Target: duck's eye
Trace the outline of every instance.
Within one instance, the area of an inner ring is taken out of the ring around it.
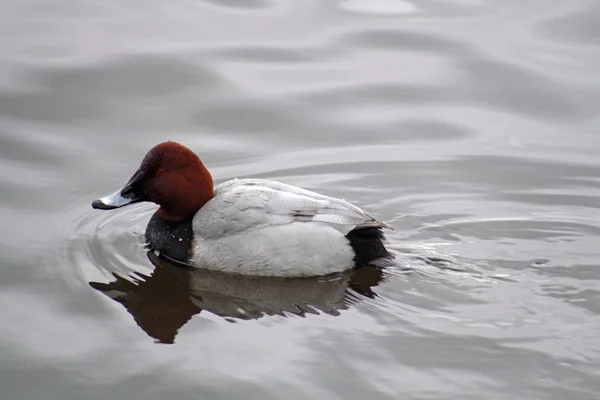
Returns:
[[[165,172],[165,170],[161,168],[162,169],[158,169],[156,172],[157,177],[158,176],[162,176]]]

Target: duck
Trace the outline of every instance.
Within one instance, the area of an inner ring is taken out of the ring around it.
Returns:
[[[145,238],[148,247],[167,259],[188,266],[244,275],[290,277],[323,276],[375,264],[381,265],[395,257],[385,247],[386,239],[382,229],[393,229],[362,209],[344,200],[328,196],[282,182],[257,178],[234,178],[214,186],[212,176],[197,154],[182,144],[167,140],[151,148],[142,160],[138,169],[119,191],[92,201],[92,208],[99,210],[112,210],[141,202],[152,202],[159,206],[146,225]]]

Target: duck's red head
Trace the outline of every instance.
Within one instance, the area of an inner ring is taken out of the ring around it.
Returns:
[[[143,159],[139,168],[127,183],[124,188],[113,194],[94,201],[92,207],[98,209],[112,209],[143,201],[154,202],[160,206],[157,215],[166,220],[175,221],[181,221],[189,219],[208,201],[213,197],[213,182],[210,174],[196,154],[186,147],[178,143],[169,141],[157,145],[151,149]]]

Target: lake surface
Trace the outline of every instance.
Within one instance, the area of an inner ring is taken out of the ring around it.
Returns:
[[[600,1],[471,0],[439,1],[363,0],[280,1],[270,0],[141,1],[7,0],[0,14],[0,383],[2,399],[508,399],[598,399],[600,390]],[[165,140],[176,140],[198,152],[218,183],[238,176],[275,179],[348,200],[370,211],[395,229],[386,233],[398,265],[383,271],[371,267],[333,277],[298,280],[239,279],[177,268],[145,252],[142,233],[155,205],[143,204],[107,213],[90,209],[90,201],[117,189],[131,176],[148,149]]]

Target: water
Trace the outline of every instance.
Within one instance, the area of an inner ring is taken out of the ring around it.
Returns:
[[[451,1],[349,0],[295,1],[241,0],[96,2],[64,0],[5,0],[0,18],[0,381],[3,399],[319,399],[507,399],[596,399],[600,393],[600,221],[600,135],[600,5],[594,1]],[[326,279],[296,280],[232,279],[203,271],[189,272],[146,255],[141,234],[155,206],[144,204],[108,213],[91,210],[90,201],[119,187],[127,180],[149,148],[163,140],[177,140],[199,153],[218,183],[234,177],[261,177],[279,180],[350,200],[396,228],[387,237],[400,265],[390,270],[367,269]]]

